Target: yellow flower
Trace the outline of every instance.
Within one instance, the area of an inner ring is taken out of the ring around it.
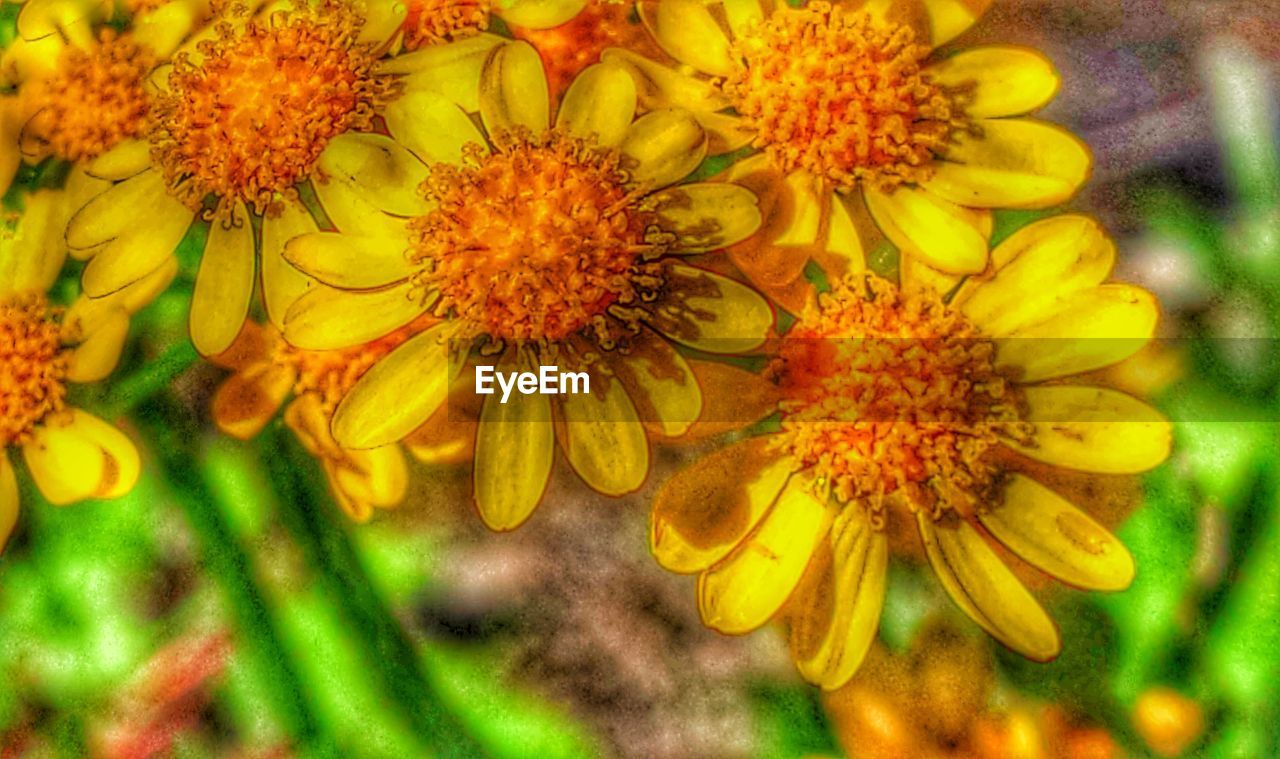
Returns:
[[[284,255],[300,269],[324,283],[298,299],[285,316],[284,336],[301,349],[325,350],[366,342],[430,312],[445,320],[393,351],[364,375],[338,407],[333,421],[333,436],[342,446],[364,450],[398,441],[443,407],[451,383],[465,363],[445,356],[452,348],[463,354],[473,345],[503,372],[553,365],[590,375],[590,394],[513,396],[507,404],[490,395],[479,412],[474,469],[475,499],[482,518],[493,529],[513,529],[530,516],[548,481],[557,439],[573,469],[595,490],[613,496],[635,491],[647,476],[650,452],[643,418],[665,435],[682,435],[699,415],[703,395],[692,368],[671,343],[719,353],[754,349],[762,343],[774,320],[766,301],[744,285],[684,262],[682,255],[717,249],[751,235],[760,224],[753,194],[729,183],[674,185],[697,167],[705,155],[705,134],[689,114],[675,109],[635,117],[636,94],[626,73],[607,63],[589,67],[567,90],[557,114],[552,111],[542,61],[527,42],[508,42],[490,53],[482,70],[478,102],[484,134],[457,108],[432,120],[434,150],[420,210],[408,225],[392,232],[318,233],[292,239]]]
[[[17,518],[18,489],[8,449],[20,449],[36,486],[50,503],[61,505],[89,498],[116,498],[128,492],[139,477],[139,455],[130,439],[105,421],[66,403],[67,384],[94,382],[105,378],[115,367],[128,330],[130,315],[166,286],[177,270],[174,265],[108,298],[93,301],[82,297],[65,310],[50,306],[44,293],[56,279],[66,256],[61,237],[66,218],[65,195],[45,189],[27,197],[25,213],[15,229],[0,240],[0,449],[0,548],[8,538]]]
[[[1171,434],[1168,422],[1143,402],[1118,391],[1066,378],[1115,364],[1140,350],[1153,334],[1159,313],[1152,295],[1132,285],[1108,283],[1116,248],[1094,221],[1080,216],[1061,216],[1027,226],[992,251],[992,271],[968,279],[949,300],[924,286],[909,292],[865,272],[851,273],[807,307],[779,350],[780,429],[709,455],[675,476],[656,497],[651,520],[651,549],[664,567],[699,575],[698,602],[705,624],[726,633],[745,633],[766,623],[786,607],[794,659],[806,678],[828,689],[851,678],[874,637],[882,605],[890,538],[916,532],[938,577],[957,605],[1005,645],[1035,660],[1053,659],[1060,647],[1056,626],[992,548],[992,540],[1049,575],[1082,589],[1118,590],[1128,586],[1135,568],[1127,551],[1103,526],[1030,475],[1059,469],[1124,476],[1153,468],[1168,456]]]
[[[332,351],[306,351],[287,345],[274,327],[249,322],[228,351],[213,358],[215,362],[234,371],[215,393],[212,406],[214,421],[223,432],[244,440],[256,435],[292,394],[284,419],[310,453],[320,459],[331,489],[339,505],[352,519],[363,523],[371,517],[375,508],[394,508],[404,499],[409,474],[400,445],[391,444],[366,450],[345,449],[336,443],[329,432],[332,415],[339,401],[372,365],[414,335],[431,326],[433,320],[424,318],[369,343]]]
[[[403,35],[404,48],[411,51],[424,46],[457,40],[478,34],[489,27],[491,16],[499,17],[511,29],[548,29],[568,22],[589,6],[595,4],[593,0],[470,0],[409,0],[407,4],[396,2],[397,12],[404,14]]]
[[[991,208],[1043,208],[1068,200],[1087,178],[1092,160],[1082,142],[1056,126],[1022,116],[1049,102],[1059,85],[1052,65],[1037,52],[1013,46],[983,46],[942,57],[936,48],[966,29],[989,3],[982,0],[885,0],[840,3],[810,2],[801,7],[754,0],[661,0],[640,5],[641,15],[659,45],[685,69],[675,69],[625,50],[606,51],[605,58],[627,67],[635,79],[642,107],[682,106],[694,111],[723,151],[751,145],[761,151],[733,165],[727,176],[757,191],[766,217],[761,235],[731,251],[735,263],[762,289],[792,311],[801,308],[809,286],[801,273],[811,257],[834,274],[859,267],[885,237],[909,259],[954,275],[979,272],[986,266]]]

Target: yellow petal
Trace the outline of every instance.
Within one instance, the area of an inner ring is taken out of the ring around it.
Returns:
[[[339,182],[349,184],[374,206],[387,213],[409,217],[426,213],[427,206],[418,189],[426,176],[426,166],[403,147],[384,135],[354,132],[347,132],[332,139],[319,158],[318,167],[322,174],[321,182]]]
[[[764,19],[764,13],[759,0],[723,0],[724,11],[729,27],[735,38],[740,38],[754,24]]]
[[[638,101],[644,110],[653,111],[671,108],[685,108],[700,115],[717,112],[730,106],[729,101],[708,81],[688,76],[628,50],[617,48],[610,48],[601,54],[601,60],[619,66],[629,73],[635,83]]]
[[[941,46],[970,28],[973,24],[985,11],[992,0],[921,0],[926,10],[931,30],[930,41],[933,47]]]
[[[100,419],[77,409],[70,409],[65,419],[60,418],[34,428],[31,441],[23,446],[23,454],[36,485],[47,500],[56,505],[63,505],[89,498],[116,498],[131,490],[140,472],[140,461],[136,448],[126,435]]]
[[[631,181],[638,186],[656,189],[673,184],[692,173],[702,161],[707,151],[707,136],[692,114],[681,110],[663,110],[649,112],[632,123],[620,147],[622,153],[636,162],[631,171]]]
[[[746,239],[759,229],[762,221],[757,198],[750,190],[735,184],[720,182],[687,184],[669,188],[654,195],[662,229],[677,234],[676,246],[680,251],[698,252],[726,247]]]
[[[728,634],[742,634],[758,628],[774,616],[786,601],[799,581],[815,549],[831,524],[832,510],[811,491],[807,478],[794,477],[785,486],[771,509],[754,531],[722,561],[700,576],[698,582],[698,602],[704,625]]]
[[[191,212],[169,196],[163,176],[160,171],[150,170],[109,187],[94,197],[71,218],[66,233],[66,242],[72,249],[87,249],[103,244],[141,226],[140,220],[150,221],[160,218],[177,216],[181,208],[191,217]]]
[[[313,188],[326,216],[335,228],[340,231],[374,237],[395,237],[407,239],[406,219],[385,213],[368,201],[350,184],[338,182],[315,182]],[[311,223],[306,232],[314,232],[317,228]],[[290,237],[283,237],[282,242],[287,241]],[[304,234],[299,231],[294,234]]]
[[[693,573],[704,570],[724,558],[756,525],[782,489],[794,466],[792,460],[774,455],[768,448],[768,439],[759,437],[739,442],[702,457],[667,480],[654,499],[650,520],[650,550],[661,565],[674,572]]]
[[[473,472],[476,507],[482,519],[489,528],[496,531],[512,530],[524,523],[539,503],[547,485],[555,450],[555,439],[549,396],[535,393],[528,395],[513,393],[504,405],[498,395],[487,397],[482,406],[476,437],[475,463]],[[531,371],[529,362],[521,362],[522,371]]]
[[[127,140],[87,163],[85,173],[93,177],[106,180],[117,181],[134,177],[151,167],[150,141],[145,140]]]
[[[1008,46],[984,46],[963,51],[927,68],[926,73],[934,84],[956,91],[959,95],[966,115],[972,118],[989,118],[1025,114],[1046,104],[1055,96],[1060,84],[1060,78],[1050,61],[1038,52],[1027,48]]]
[[[212,401],[212,416],[219,430],[238,439],[249,439],[258,433],[277,413],[287,396],[292,392],[296,379],[296,373],[292,368],[265,361],[251,368],[231,375],[217,388]]]
[[[13,468],[6,450],[0,448],[0,553],[4,550],[16,524],[18,515],[20,502],[18,486]]]
[[[653,313],[652,326],[663,334],[689,347],[714,353],[734,353],[750,351],[762,345],[774,325],[774,314],[767,301],[753,289],[723,276],[690,266],[672,265],[666,269],[667,295]]]
[[[200,0],[175,0],[161,5],[146,12],[136,14],[131,21],[129,32],[130,37],[148,48],[159,58],[166,58],[174,52],[207,12],[208,6]]]
[[[408,482],[408,469],[401,446],[393,444],[367,450],[344,451],[344,459],[334,472],[333,485],[349,497],[377,507],[388,508],[399,504],[405,498]]]
[[[66,206],[64,193],[54,190],[39,190],[27,196],[25,211],[9,239],[0,239],[0,292],[45,291],[54,284],[66,259],[66,249],[62,239],[66,221]]]
[[[20,37],[25,40],[31,41],[59,33],[70,38],[74,27],[85,27],[93,21],[102,19],[111,13],[112,4],[106,0],[79,2],[68,2],[64,0],[27,0],[19,10],[17,21],[17,30]]]
[[[727,76],[734,72],[735,66],[730,54],[728,37],[701,0],[662,0],[655,7],[643,4],[639,6],[641,18],[661,47],[674,58],[703,72],[719,76]]]
[[[269,321],[278,328],[283,326],[289,308],[311,288],[315,285],[315,281],[297,269],[284,258],[283,254],[286,243],[297,236],[313,233],[318,229],[310,213],[301,203],[285,202],[278,216],[263,218],[261,226],[261,273],[263,302]]]
[[[247,210],[239,203],[231,221],[215,220],[211,225],[196,280],[190,308],[189,320],[191,340],[197,351],[206,356],[215,355],[227,349],[239,334],[249,310],[255,283],[256,266],[253,231]]]
[[[330,232],[316,232],[292,238],[285,246],[284,258],[308,275],[326,284],[342,289],[356,290],[377,288],[406,281],[412,271],[403,239],[366,237]]]
[[[117,307],[100,314],[98,320],[93,326],[93,332],[81,343],[72,350],[66,376],[71,382],[82,383],[94,382],[104,379],[115,369],[121,354],[129,329],[129,314],[121,308]]]
[[[356,44],[369,44],[377,48],[389,40],[400,31],[408,15],[409,5],[399,0],[366,0],[362,12],[362,24]]]
[[[402,81],[406,94],[417,92],[430,92],[443,96],[469,112],[479,111],[479,95],[481,75],[488,54],[497,46],[507,42],[504,38],[490,34],[478,34],[445,44],[427,46],[415,51],[380,60],[376,69],[382,73],[405,75]]]
[[[1024,388],[1026,417],[1035,427],[1034,443],[1025,446],[1008,439],[1007,445],[1033,459],[1057,466],[1092,472],[1112,474],[1135,474],[1155,468],[1169,456],[1172,442],[1172,431],[1169,423],[1158,411],[1132,396],[1107,388],[1060,385]]]
[[[307,350],[329,350],[363,344],[383,336],[409,323],[426,311],[419,288],[410,282],[376,290],[349,291],[318,285],[296,300],[286,313],[283,332],[287,342]]]
[[[734,114],[693,111],[694,116],[707,134],[708,140],[708,155],[719,155],[732,152],[748,146],[758,134],[741,117]]]
[[[846,201],[838,195],[833,195],[829,202],[830,214],[829,218],[828,237],[825,250],[842,261],[844,265],[844,271],[855,273],[866,269],[866,260],[860,234],[846,205]]]
[[[1072,197],[1088,178],[1092,162],[1090,151],[1084,143],[1062,128],[1042,122],[1026,119],[1003,119],[999,120],[978,120],[975,125],[976,135],[964,130],[956,131],[943,159],[935,162],[933,176],[922,185],[932,193],[959,205],[986,208],[1046,208],[1062,203]]]
[[[986,266],[988,250],[987,242],[978,228],[975,216],[966,209],[929,192],[903,185],[890,193],[883,193],[870,187],[863,189],[867,206],[880,229],[906,255],[917,256],[925,263],[943,272],[961,274],[979,272]]]
[[[157,216],[139,216],[148,220],[147,224],[135,223],[134,227],[123,231],[93,255],[83,272],[81,281],[83,292],[90,297],[104,297],[117,292],[147,277],[164,265],[174,252],[186,234],[193,220],[193,214],[182,206],[169,208]]]
[[[659,429],[664,436],[673,437],[683,435],[699,417],[702,406],[702,394],[689,363],[664,339],[647,330],[642,330],[633,341],[629,352],[618,364],[616,371],[625,384],[642,421]]]
[[[1158,317],[1158,307],[1153,295],[1137,287],[1119,284],[1108,284],[1075,293],[1063,300],[1048,319],[1012,331],[1008,337],[997,340],[997,366],[1021,369],[1019,380],[1028,383],[1090,371],[1117,363],[1132,355],[1146,345],[1154,333]]]
[[[1089,590],[1116,591],[1128,588],[1134,576],[1135,568],[1132,556],[1117,538],[1082,511],[1048,488],[1025,476],[1015,475],[1005,484],[1001,504],[979,515],[982,524],[998,541],[1030,564],[1067,583]]]
[[[450,325],[440,324],[413,337],[384,357],[365,373],[340,403],[334,415],[332,427],[334,439],[344,448],[367,449],[398,442],[420,425],[445,401],[452,377],[461,364],[449,360],[448,336]]]
[[[511,26],[535,29],[546,29],[565,23],[577,15],[587,5],[587,0],[504,0],[495,4],[493,12]]]
[[[113,425],[93,415],[78,409],[71,409],[72,421],[71,430],[81,437],[90,441],[100,449],[104,458],[104,469],[102,478],[93,494],[95,498],[108,499],[120,497],[130,492],[138,480],[141,470],[140,456],[131,439]]]
[[[523,126],[535,134],[541,134],[550,124],[549,89],[541,58],[532,46],[522,41],[512,41],[495,48],[488,55],[481,75],[479,95],[480,113],[487,132],[491,139],[495,139],[504,132]]]
[[[571,83],[564,95],[556,119],[557,128],[581,139],[594,139],[598,145],[610,147],[619,145],[625,137],[635,115],[637,102],[636,85],[624,68],[613,64],[601,63],[586,68]]]
[[[484,138],[465,112],[456,104],[440,94],[426,91],[406,92],[385,106],[382,111],[388,130],[395,140],[408,149],[426,164],[442,162],[457,164],[461,161],[463,146],[469,143],[484,145]]]
[[[598,492],[610,496],[619,496],[639,489],[648,473],[650,456],[648,440],[635,408],[622,383],[616,379],[592,372],[590,393],[559,396],[561,443],[570,464],[587,485]]]

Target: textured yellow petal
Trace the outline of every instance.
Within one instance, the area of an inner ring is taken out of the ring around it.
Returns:
[[[111,240],[130,230],[136,230],[142,220],[149,223],[158,218],[175,216],[181,208],[190,220],[191,212],[169,196],[162,173],[151,169],[112,186],[93,198],[71,218],[65,235],[68,247],[82,249],[95,247]]]
[[[121,354],[129,329],[129,314],[119,307],[101,313],[98,320],[93,326],[93,331],[83,342],[72,349],[69,364],[67,368],[67,380],[78,383],[94,382],[105,378],[115,369]]]
[[[719,76],[727,76],[736,70],[729,51],[729,40],[702,0],[661,0],[656,6],[645,4],[638,5],[642,19],[660,46],[674,58],[703,72]]]
[[[20,502],[19,491],[14,471],[6,449],[0,449],[0,553],[4,549],[17,521]]]
[[[825,250],[839,258],[844,264],[846,272],[859,272],[866,269],[866,261],[861,239],[857,228],[843,198],[834,194],[829,201],[830,212],[828,226],[828,237]]]
[[[1076,293],[1063,300],[1050,318],[1011,332],[1008,337],[997,340],[997,366],[1021,369],[1019,379],[1027,383],[1090,371],[1117,363],[1132,355],[1146,345],[1154,333],[1158,317],[1158,307],[1154,296],[1138,287],[1119,284],[1108,284]]]
[[[196,280],[190,308],[189,326],[192,342],[199,353],[206,356],[215,355],[227,349],[239,334],[247,316],[255,285],[256,265],[253,229],[246,209],[239,204],[231,222],[216,220],[211,224]]]
[[[1000,120],[978,120],[975,125],[976,135],[964,130],[956,131],[943,159],[934,163],[934,174],[923,186],[931,192],[960,205],[987,208],[1046,208],[1062,203],[1072,197],[1088,178],[1092,163],[1090,151],[1082,141],[1060,127],[1028,119],[1004,119]]]
[[[707,152],[707,137],[701,126],[688,112],[680,110],[662,110],[648,113],[632,123],[620,147],[624,154],[635,160],[636,164],[631,172],[633,184],[654,189],[674,184],[688,175],[701,163]]]
[[[1172,442],[1172,426],[1160,413],[1145,403],[1126,394],[1106,388],[1061,385],[1023,388],[1027,411],[1025,418],[1035,425],[1035,439],[1032,445],[1022,446],[1009,439],[1005,444],[1029,457],[1052,465],[1085,471],[1112,474],[1136,474],[1156,467],[1168,457]]]
[[[362,9],[362,24],[356,44],[371,44],[376,48],[389,40],[400,31],[408,15],[409,5],[399,0],[366,0]]]
[[[843,686],[857,671],[874,640],[883,606],[888,558],[888,542],[883,533],[872,528],[862,508],[854,504],[846,507],[834,521],[826,542],[807,571],[815,576],[813,584],[803,583],[792,608],[797,608],[791,623],[790,640],[793,657],[801,674],[810,682],[829,690]]]
[[[0,240],[0,292],[45,291],[54,284],[66,258],[66,249],[62,239],[66,207],[63,194],[55,190],[39,190],[27,196],[25,210],[10,238]]]
[[[346,459],[336,470],[333,477],[334,485],[351,497],[375,506],[386,508],[397,505],[405,498],[408,482],[408,470],[403,451],[397,443],[366,450],[344,451]]]
[[[933,194],[913,187],[902,186],[887,194],[868,187],[863,190],[867,206],[880,229],[905,255],[916,256],[932,267],[947,273],[960,274],[979,272],[987,265],[988,243],[976,225],[976,218],[968,210]]]
[[[667,296],[656,306],[651,325],[663,334],[689,347],[714,353],[734,353],[754,350],[764,343],[774,324],[774,314],[768,302],[756,291],[745,285],[705,270],[683,265],[672,265],[666,268]]]
[[[328,350],[363,344],[388,334],[412,321],[428,308],[421,299],[420,289],[409,283],[374,290],[349,291],[318,285],[297,299],[286,313],[283,330],[286,340],[297,347],[309,350]]]
[[[412,270],[406,255],[407,249],[404,239],[366,237],[330,232],[316,232],[293,238],[285,244],[284,258],[305,273],[326,284],[343,289],[372,289],[402,282],[408,278]]]
[[[65,418],[58,418],[35,428],[31,440],[23,446],[23,454],[36,485],[47,500],[57,505],[63,505],[88,498],[115,498],[127,493],[135,484],[140,471],[140,460],[136,449],[127,436],[102,420],[78,409],[71,409]]]
[[[137,175],[151,167],[150,142],[145,140],[127,140],[117,145],[107,152],[88,162],[85,171],[89,176],[101,179],[115,181],[124,180]]]
[[[760,0],[723,0],[723,4],[725,15],[734,38],[740,38],[754,24],[764,19],[764,14]]]
[[[207,9],[207,4],[199,0],[173,0],[146,12],[136,14],[131,21],[129,32],[131,38],[148,48],[160,58],[167,58],[180,46],[184,39],[201,20]]]
[[[445,401],[453,374],[461,363],[449,361],[448,337],[450,325],[440,324],[413,337],[384,357],[365,373],[344,398],[335,412],[332,427],[334,439],[344,448],[367,449],[399,441],[419,426]]]
[[[648,440],[633,403],[621,381],[592,372],[590,393],[559,395],[561,445],[571,466],[589,487],[605,495],[619,496],[639,489],[648,473],[650,456]]]
[[[108,0],[77,2],[68,2],[64,0],[27,0],[19,10],[17,21],[17,32],[22,39],[30,41],[60,33],[70,39],[80,39],[78,35],[87,34],[85,30],[92,21],[104,19],[111,13],[112,3]],[[72,32],[74,28],[79,28],[79,32]]]
[[[486,58],[492,49],[506,42],[504,38],[490,34],[478,34],[448,44],[427,46],[415,51],[383,59],[377,64],[377,69],[384,73],[405,75],[402,81],[406,94],[416,92],[429,92],[442,95],[472,114],[479,110],[479,85]]]
[[[933,83],[958,92],[966,115],[972,118],[989,118],[1025,114],[1046,104],[1055,96],[1060,84],[1060,78],[1050,61],[1038,52],[1027,48],[1008,46],[989,46],[965,50],[925,69]]]
[[[741,241],[755,233],[760,227],[762,219],[755,194],[740,185],[721,182],[678,185],[654,194],[663,230],[675,233],[678,237],[676,247],[680,251],[699,252],[726,247]]]
[[[1111,273],[1115,259],[1115,245],[1094,219],[1076,215],[1061,215],[1028,225],[1017,231],[992,251],[992,263],[996,273],[991,277],[981,276],[970,278],[956,294],[953,303],[988,335],[1000,336],[1050,316],[1064,299],[1079,291],[1099,285]]]
[[[649,111],[680,107],[685,108],[698,114],[713,113],[729,107],[730,103],[715,87],[705,80],[686,75],[628,50],[611,48],[601,54],[601,60],[619,66],[630,74],[636,86],[638,100],[643,109]]]
[[[279,216],[263,218],[261,226],[261,278],[263,302],[269,321],[278,328],[282,327],[289,309],[305,293],[315,285],[315,281],[288,262],[283,256],[284,248],[288,241],[297,236],[317,232],[317,225],[309,212],[301,203],[285,202]]]
[[[258,433],[276,414],[285,400],[292,392],[296,379],[296,373],[292,368],[268,362],[263,362],[249,369],[231,375],[218,387],[211,404],[212,416],[219,430],[238,439],[249,439]]]
[[[572,135],[584,139],[594,138],[598,145],[611,147],[621,144],[628,131],[636,112],[637,98],[635,82],[623,67],[608,63],[600,63],[586,68],[571,83],[564,95],[556,119],[556,127]]]
[[[367,200],[382,211],[395,215],[409,217],[425,213],[428,207],[417,189],[426,177],[426,166],[407,150],[388,137],[379,134],[347,132],[332,139],[319,158],[318,168],[322,172],[320,182],[341,182],[351,185]]]
[[[654,499],[650,520],[650,550],[662,566],[674,572],[693,573],[704,570],[724,558],[756,525],[782,489],[795,464],[790,459],[780,458],[768,449],[768,439],[759,437],[739,442],[702,457],[667,480]]]
[[[994,637],[1015,651],[1036,661],[1049,661],[1060,652],[1060,638],[1055,625],[1040,605],[971,525],[963,520],[956,520],[951,524],[936,524],[923,509],[916,514],[919,531],[929,560],[937,576],[957,606]]]
[[[698,580],[698,603],[703,622],[712,629],[729,634],[742,634],[758,628],[774,616],[786,601],[799,581],[815,549],[831,524],[832,510],[811,492],[807,478],[794,477],[784,487],[771,509],[754,531],[722,561],[702,574]]]
[[[502,0],[494,6],[494,13],[512,26],[536,29],[545,29],[557,26],[568,21],[578,14],[587,4],[587,0]]]
[[[1134,579],[1135,567],[1132,557],[1124,545],[1112,534],[1082,511],[1048,488],[1023,475],[1016,475],[1005,482],[1001,504],[979,515],[982,524],[998,541],[1030,564],[1069,584],[1089,590],[1116,591],[1126,589]]]
[[[699,417],[702,407],[702,392],[689,364],[666,340],[647,330],[642,330],[633,341],[629,352],[619,363],[618,374],[625,383],[642,421],[660,430],[666,437],[682,436]]]
[[[480,79],[479,108],[485,129],[492,140],[504,132],[519,127],[524,127],[539,135],[550,126],[549,88],[541,59],[535,49],[525,41],[513,41],[493,49],[487,57]]]
[[[739,150],[749,145],[756,136],[756,132],[739,116],[732,114],[694,111],[694,115],[707,134],[708,140],[708,155],[719,155]]]
[[[70,431],[82,438],[89,441],[99,449],[104,459],[103,476],[93,494],[95,498],[107,499],[120,497],[130,492],[138,480],[141,470],[140,456],[131,439],[113,425],[93,415],[78,409],[72,409]]]
[[[397,142],[408,149],[426,164],[442,162],[458,164],[461,160],[463,146],[469,143],[484,145],[483,136],[463,110],[456,104],[444,96],[432,92],[418,91],[403,94],[384,107],[382,111],[388,130]]]
[[[91,298],[82,294],[65,312],[62,323],[63,341],[70,344],[83,342],[99,330],[103,324],[110,324],[113,320],[113,312],[119,312],[128,315],[136,312],[153,301],[155,297],[167,287],[177,273],[178,267],[177,259],[170,257],[156,270],[131,285],[102,298]]]
[[[83,292],[90,297],[105,297],[147,277],[160,268],[173,253],[186,234],[193,220],[193,214],[182,206],[168,208],[163,214],[155,216],[138,216],[147,219],[147,223],[137,223],[113,239],[94,255],[84,269],[81,281]]]
[[[942,295],[949,293],[960,283],[965,275],[948,274],[933,268],[914,256],[906,256],[900,260],[899,277],[901,289],[905,292],[912,293],[932,293]]]
[[[932,33],[930,39],[932,46],[938,47],[966,31],[985,11],[992,0],[921,0],[927,12]]]
[[[347,183],[335,182],[322,183],[317,182],[312,185],[328,220],[340,231],[374,237],[398,237],[407,239],[406,219],[385,213],[364,198],[357,189]],[[316,226],[312,223],[306,231],[315,232]],[[291,238],[285,237],[283,243]]]
[[[504,405],[498,395],[488,396],[483,403],[476,435],[475,463],[473,473],[476,508],[488,528],[497,531],[509,531],[523,524],[537,506],[547,485],[555,450],[555,436],[549,396],[538,394],[525,395],[514,392]],[[532,371],[526,361],[521,369]]]
[[[774,245],[787,246],[807,246],[817,242],[824,209],[831,198],[826,189],[824,181],[807,171],[799,170],[787,174],[784,180],[785,191],[791,195],[787,204],[791,211],[787,223],[775,234],[770,242]]]

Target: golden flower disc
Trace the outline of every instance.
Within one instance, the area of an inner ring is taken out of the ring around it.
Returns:
[[[414,50],[424,46],[443,43],[467,37],[488,29],[491,7],[491,0],[409,0],[404,30],[404,47],[408,50]]]
[[[58,326],[42,296],[9,297],[0,301],[0,447],[25,443],[29,438],[32,428],[48,415],[62,409],[66,390],[64,383],[68,358],[60,343]]]
[[[814,2],[801,9],[781,8],[735,43],[734,51],[744,64],[722,85],[739,113],[757,133],[756,140],[784,170],[806,169],[849,189],[862,180],[881,190],[928,179],[934,149],[945,143],[958,119],[950,98],[921,73],[921,64],[931,51],[916,42],[913,30],[905,25],[887,24],[824,2]]]

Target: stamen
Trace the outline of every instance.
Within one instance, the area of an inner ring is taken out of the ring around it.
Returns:
[[[62,410],[66,391],[64,384],[69,358],[59,339],[59,325],[42,295],[23,295],[0,299],[0,447],[24,444],[29,441],[32,429],[49,415]]]
[[[425,46],[444,43],[472,36],[488,28],[491,9],[491,0],[409,0],[408,12],[404,27],[404,47],[411,51]]]

